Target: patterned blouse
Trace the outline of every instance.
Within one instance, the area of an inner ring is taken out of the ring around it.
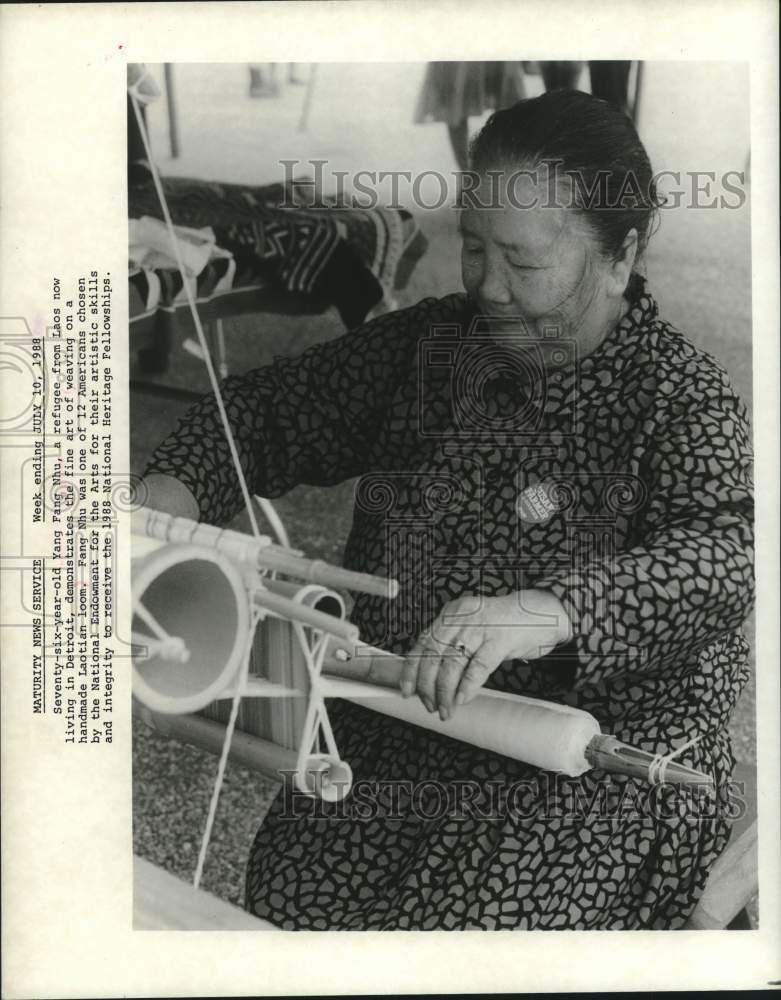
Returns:
[[[679,759],[716,777],[716,792],[664,785],[652,790],[629,779],[592,770],[576,780],[544,772],[344,702],[334,703],[331,715],[337,742],[356,777],[352,798],[331,807],[287,793],[278,797],[256,838],[247,868],[247,908],[282,927],[307,929],[672,928],[684,926],[729,835],[733,759],[726,725],[748,676],[746,641],[741,631],[753,600],[751,445],[746,413],[719,364],[662,320],[642,277],[630,283],[631,309],[592,355],[580,360],[569,342],[559,341],[544,372],[533,347],[524,355],[528,376],[514,375],[507,356],[485,339],[464,295],[426,300],[291,358],[225,381],[224,393],[244,469],[255,492],[273,498],[300,484],[330,485],[359,475],[345,566],[398,578],[402,592],[395,602],[358,594],[352,614],[366,642],[402,653],[448,600],[468,592],[495,596],[531,587],[551,590],[566,607],[574,627],[573,641],[538,660],[502,664],[488,685],[584,708],[619,739],[658,754],[700,737]],[[240,510],[241,500],[213,401],[206,397],[154,454],[151,469],[178,477],[194,493],[204,521],[222,524]]]

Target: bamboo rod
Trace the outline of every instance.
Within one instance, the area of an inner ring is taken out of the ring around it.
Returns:
[[[221,753],[225,732],[225,726],[217,722],[195,715],[174,716],[161,714],[136,704],[133,711],[143,722],[162,735],[188,743],[216,755]],[[282,780],[280,772],[295,772],[297,764],[297,752],[239,731],[234,731],[229,757],[232,762],[258,772],[277,783]]]
[[[338,654],[339,647],[332,645],[323,660],[323,671],[325,675],[363,682],[379,686],[399,689],[404,662],[404,657],[386,654],[373,650],[367,655],[354,654],[348,658],[342,659]]]
[[[164,75],[169,132],[170,154],[172,159],[176,159],[180,154],[180,148],[178,122],[176,106],[175,95],[173,68],[170,63],[164,63]]]
[[[360,636],[357,626],[326,613],[315,610],[299,602],[265,590],[255,590],[252,594],[252,600],[259,607],[269,611],[283,618],[299,622],[319,631],[334,635],[346,641],[356,642]]]
[[[321,560],[315,560],[296,555],[278,545],[273,544],[259,550],[257,560],[259,567],[278,571],[314,583],[333,588],[357,591],[391,599],[398,595],[398,584],[396,580],[388,579],[342,568]]]
[[[332,643],[323,661],[323,672],[326,676],[365,683],[391,689],[399,689],[405,659],[368,646],[351,648]],[[582,747],[585,758],[591,767],[638,778],[654,783],[659,780],[658,755],[624,744],[609,734],[596,734]],[[705,785],[714,784],[711,776],[673,760],[665,763],[663,780],[686,785]],[[389,710],[377,701],[376,710],[381,712]],[[346,688],[343,697],[351,698]],[[492,694],[487,689],[482,694]],[[425,719],[419,723],[425,726]]]
[[[291,622],[281,619],[269,618],[261,624],[265,642],[265,673],[269,680],[290,685],[305,692],[309,691],[309,678],[305,657]],[[259,735],[267,735],[275,743],[290,749],[296,749],[301,741],[307,708],[307,697],[285,699],[268,708],[266,729],[259,731]]]
[[[394,599],[398,593],[398,581],[347,569],[323,561],[306,558],[299,551],[276,545],[267,535],[257,538],[229,529],[223,529],[142,507],[132,513],[132,532],[172,543],[197,544],[217,548],[230,558],[257,569],[277,571],[310,582],[337,589],[353,590]]]

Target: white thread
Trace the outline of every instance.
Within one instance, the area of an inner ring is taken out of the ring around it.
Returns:
[[[194,297],[186,273],[174,227],[158,172],[154,163],[148,138],[136,95],[131,92],[130,96],[155,187],[170,237],[194,325],[204,357],[204,361],[220,416],[239,484],[254,536],[259,539],[260,533],[250,494],[243,471],[209,348],[201,323]]]
[[[202,875],[223,782],[234,730],[243,693],[246,687],[251,649],[251,643],[248,639],[243,664],[237,680],[237,686],[233,697],[230,716],[227,725],[206,821],[200,845],[198,859],[192,885],[198,889]],[[256,613],[252,620],[249,636],[253,635],[260,616]]]
[[[135,604],[134,611],[154,634],[159,641],[163,643],[168,642],[173,637],[163,629],[152,614],[148,610],[141,600],[137,600]]]
[[[286,548],[291,548],[289,538],[283,523],[272,503],[268,499],[255,495],[255,499],[263,512],[271,527],[276,537],[279,544]]]
[[[648,780],[652,785],[663,784],[666,779],[666,773],[668,765],[677,757],[686,750],[697,743],[702,738],[702,734],[700,734],[667,754],[656,754],[648,767]]]

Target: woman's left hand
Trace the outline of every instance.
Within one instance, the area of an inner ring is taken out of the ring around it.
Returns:
[[[469,702],[499,665],[509,659],[537,659],[571,638],[571,625],[565,609],[553,594],[540,590],[525,590],[494,598],[476,595],[463,596],[446,604],[435,621],[420,637],[407,655],[401,681],[401,690],[406,698],[417,692],[429,712],[438,711],[442,720],[448,720],[456,706]]]

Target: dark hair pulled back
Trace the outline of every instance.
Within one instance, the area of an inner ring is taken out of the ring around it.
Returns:
[[[569,179],[571,195],[568,205],[585,216],[599,241],[603,254],[615,259],[628,232],[634,228],[638,234],[638,258],[646,247],[660,204],[649,158],[631,119],[625,114],[605,101],[579,91],[555,90],[495,112],[474,139],[470,149],[472,169],[478,173],[499,168],[534,169],[546,163],[551,174]]]

